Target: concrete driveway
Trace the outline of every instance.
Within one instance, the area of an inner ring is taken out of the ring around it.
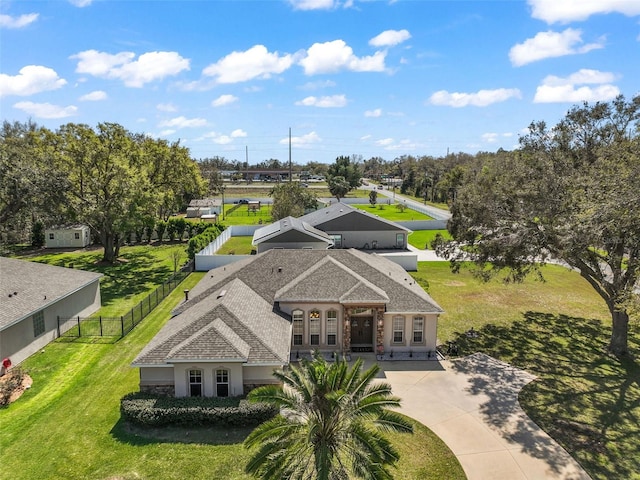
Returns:
[[[536,377],[483,354],[475,354],[452,361],[408,361],[378,362],[382,375],[392,387],[394,394],[402,399],[402,412],[427,426],[447,444],[459,460],[469,480],[544,480],[548,479],[589,480],[589,476],[569,454],[534,423],[521,409],[517,399],[519,391]],[[369,363],[374,359],[364,359]]]

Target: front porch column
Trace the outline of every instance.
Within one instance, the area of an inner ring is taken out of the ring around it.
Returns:
[[[375,308],[376,314],[374,318],[376,323],[376,353],[381,354],[384,352],[384,308],[382,307]]]
[[[351,353],[351,320],[350,309],[346,307],[343,307],[343,347],[344,353]]]

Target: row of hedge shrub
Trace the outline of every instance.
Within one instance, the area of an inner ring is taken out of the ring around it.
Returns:
[[[191,238],[188,243],[187,253],[189,259],[195,258],[195,254],[199,252],[216,239],[225,228],[223,225],[216,223],[208,226],[205,230]]]
[[[121,413],[124,418],[135,424],[152,427],[171,425],[190,426],[202,426],[210,425],[239,427],[256,426],[272,418],[278,414],[278,408],[264,403],[250,403],[246,400],[237,397],[225,398],[188,397],[184,398],[164,397],[134,391],[121,399]]]

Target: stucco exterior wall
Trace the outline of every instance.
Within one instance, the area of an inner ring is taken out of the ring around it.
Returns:
[[[243,394],[243,368],[241,363],[222,362],[216,363],[192,362],[194,363],[184,363],[174,364],[173,373],[174,373],[175,397],[182,397],[189,396],[188,372],[192,369],[197,369],[202,371],[203,388],[202,392],[203,396],[210,397],[216,396],[215,381],[215,373],[217,369],[225,369],[229,371],[229,396],[239,396]]]
[[[44,333],[34,338],[34,331],[33,316],[28,317],[0,332],[0,358],[9,357],[13,364],[17,365],[33,354],[41,350],[49,343],[57,338],[57,317],[88,316],[100,308],[100,288],[99,279],[95,281],[74,293],[48,306],[43,299]],[[36,310],[35,313],[41,310]]]
[[[328,235],[342,235],[342,246],[333,248],[379,249],[385,249],[406,248],[407,242],[407,237],[406,232],[401,230],[395,231],[339,231],[327,230]],[[396,242],[396,234],[403,234],[402,246],[398,246]]]
[[[387,352],[391,350],[395,352],[435,352],[437,343],[437,325],[438,315],[434,314],[415,313],[393,314],[389,313],[384,315],[384,350]],[[424,342],[420,343],[415,343],[412,341],[413,337],[413,317],[420,316],[424,317],[425,321],[423,334],[424,338]],[[404,336],[402,343],[393,343],[393,317],[400,316],[404,317]]]

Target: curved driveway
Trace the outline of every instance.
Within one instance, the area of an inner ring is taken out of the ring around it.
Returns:
[[[402,399],[401,412],[427,426],[447,444],[459,460],[469,480],[544,480],[548,479],[589,480],[589,476],[563,448],[536,425],[521,409],[518,400],[518,392],[536,377],[484,354],[475,354],[453,361],[378,361],[382,376],[392,387],[394,394]]]

